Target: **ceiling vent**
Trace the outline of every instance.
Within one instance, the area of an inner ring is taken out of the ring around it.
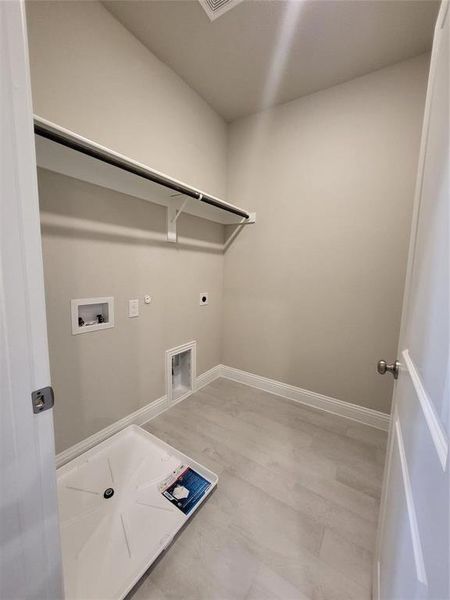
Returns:
[[[224,14],[229,10],[242,2],[244,0],[198,0],[203,8],[211,21],[213,21]]]

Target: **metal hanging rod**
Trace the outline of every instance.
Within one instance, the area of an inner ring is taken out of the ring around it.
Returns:
[[[54,126],[48,126],[40,119],[35,119],[34,124],[34,130],[35,134],[47,139],[94,158],[140,177],[148,180],[192,198],[196,200],[241,217],[245,219],[251,219],[253,216],[246,211],[218,199],[196,190],[190,187],[144,167],[114,153],[111,153],[97,145],[92,145],[70,132],[61,132],[56,130]]]

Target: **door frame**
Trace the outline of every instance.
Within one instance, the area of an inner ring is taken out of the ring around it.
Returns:
[[[50,377],[38,195],[29,58],[24,0],[14,0],[0,3],[1,86],[0,91],[2,128],[0,194],[0,369],[2,382],[1,401],[1,450],[0,475],[2,490],[0,497],[1,518],[0,596],[6,600],[21,598],[28,600],[64,598],[57,503],[53,409],[34,415],[30,392],[50,385]]]
[[[436,74],[438,49],[439,45],[438,41],[445,21],[448,16],[450,4],[449,0],[442,0],[434,29],[433,44],[431,55],[421,136],[416,183],[414,197],[405,283],[397,357],[401,362],[404,358],[402,354],[403,342],[405,335],[410,293],[412,287],[413,271],[422,194],[425,162],[428,145],[433,86]],[[390,425],[389,430],[381,499],[375,552],[374,554],[373,573],[372,596],[374,600],[380,600],[380,576],[379,561],[386,514],[386,508],[388,493],[388,483],[390,479],[391,456],[393,452],[396,435],[396,393],[397,383],[394,379],[394,385]]]

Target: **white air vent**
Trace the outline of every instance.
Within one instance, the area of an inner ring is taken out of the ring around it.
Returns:
[[[199,0],[200,3],[211,21],[215,20],[229,10],[237,5],[244,0]]]

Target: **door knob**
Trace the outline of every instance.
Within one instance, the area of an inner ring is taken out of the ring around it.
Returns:
[[[377,365],[377,372],[382,375],[383,375],[387,372],[391,373],[393,375],[394,379],[398,379],[400,363],[397,359],[394,363],[390,364],[387,364],[385,360],[380,360]]]

